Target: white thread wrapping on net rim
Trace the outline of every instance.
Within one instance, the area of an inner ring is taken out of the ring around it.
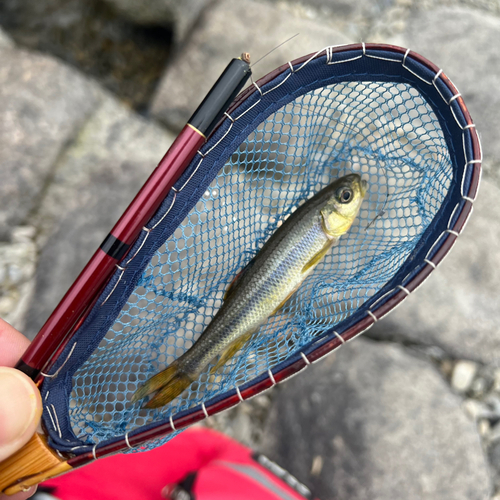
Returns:
[[[373,58],[401,64],[409,72],[422,81],[429,85],[433,85],[445,103],[449,106],[453,117],[461,129],[464,147],[464,155],[467,161],[461,181],[461,196],[463,200],[474,203],[481,179],[482,171],[480,171],[480,176],[474,198],[470,198],[464,194],[464,183],[468,173],[468,166],[482,161],[482,152],[480,144],[480,159],[468,159],[467,151],[465,147],[465,134],[468,129],[476,128],[474,124],[462,126],[453,109],[452,103],[462,95],[460,93],[454,94],[448,101],[435,83],[443,72],[440,68],[431,81],[426,80],[406,66],[406,62],[410,49],[406,50],[402,60],[387,58],[368,54],[364,43],[362,43],[362,54],[340,61],[332,61],[333,55],[333,48],[340,47],[339,45],[327,47],[318,51],[298,67],[294,69],[292,62],[288,62],[290,72],[280,83],[263,93],[255,81],[253,84],[261,96],[252,106],[236,117],[231,117],[226,111],[225,115],[231,124],[222,136],[209,150],[203,153],[199,149],[197,152],[201,158],[192,173],[180,188],[172,187],[173,199],[169,208],[156,224],[152,228],[142,227],[145,234],[141,244],[132,257],[127,258],[127,261],[123,267],[115,265],[121,272],[112,289],[100,306],[104,305],[114,293],[124,274],[127,267],[138,254],[145,243],[149,235],[165,218],[170,212],[176,201],[176,195],[184,189],[199,169],[202,162],[208,154],[222,142],[232,129],[234,123],[241,118],[261,101],[262,97],[278,88],[293,75],[302,69],[310,62],[318,57],[321,53],[325,52],[327,65],[345,63],[365,57]],[[471,210],[467,219],[458,233],[449,227],[438,236],[423,261],[434,269],[438,266],[429,257],[442,235],[448,233],[457,236],[462,232],[473,210]],[[393,289],[386,293],[371,305],[371,309],[385,297],[398,289],[405,291],[405,296],[391,311],[400,305],[410,293],[403,285],[399,284]],[[55,377],[70,358],[74,350],[76,342],[62,366],[53,375],[43,375],[49,377]],[[369,309],[367,313],[375,322],[382,318],[377,316]],[[306,355],[301,352],[301,356],[306,364],[304,368],[311,364]],[[363,333],[373,325],[361,331],[350,339],[349,342]],[[54,424],[54,420],[49,411],[49,415],[55,429],[60,433],[60,428]],[[237,385],[236,389],[240,402],[244,400]],[[344,344],[345,340],[338,333],[334,332],[341,341],[339,346]],[[313,362],[315,363],[336,349],[336,347]],[[208,418],[208,413],[203,402],[202,407],[205,417]],[[270,368],[269,374],[274,386],[276,384]],[[176,430],[173,424],[172,414],[170,420],[172,429]],[[55,408],[53,409],[57,423],[58,421]],[[454,209],[453,215],[459,206],[460,201]],[[93,449],[94,458],[96,458],[95,453],[96,444]],[[129,445],[127,434],[125,442]],[[422,284],[427,278],[425,278],[418,286]],[[80,448],[80,445],[71,449]],[[450,217],[450,224],[453,217]]]

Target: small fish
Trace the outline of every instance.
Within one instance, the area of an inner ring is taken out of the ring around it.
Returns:
[[[150,379],[136,391],[132,398],[133,403],[151,394],[157,392],[143,407],[154,408],[164,406],[178,396],[196,380],[215,357],[220,356],[212,372],[216,371],[231,359],[266,321],[269,317],[279,311],[342,235],[347,232],[356,218],[367,189],[367,183],[356,174],[350,174],[337,180],[319,192],[294,212],[271,237],[256,256],[235,279],[226,292],[223,305],[194,345],[167,368]]]

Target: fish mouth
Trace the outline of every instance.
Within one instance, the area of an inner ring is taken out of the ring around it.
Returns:
[[[364,197],[368,189],[368,183],[366,180],[362,179],[360,184],[361,192],[362,196]]]

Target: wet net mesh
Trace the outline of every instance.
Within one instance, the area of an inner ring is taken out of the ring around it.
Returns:
[[[115,323],[92,355],[75,373],[70,404],[70,418],[74,434],[87,443],[100,442],[187,409],[258,376],[316,339],[346,318],[384,286],[409,255],[438,210],[451,184],[452,165],[440,125],[431,108],[417,90],[407,84],[355,82],[331,85],[303,95],[271,115],[254,130],[233,154],[181,225],[155,254]],[[222,304],[224,292],[237,274],[255,255],[284,219],[306,200],[340,176],[357,172],[370,184],[358,218],[351,229],[329,253],[280,312],[270,318],[253,338],[233,359],[214,375],[209,374],[210,368],[178,398],[165,407],[155,410],[141,410],[141,402],[130,404],[130,397],[142,383],[168,365],[193,345]]]

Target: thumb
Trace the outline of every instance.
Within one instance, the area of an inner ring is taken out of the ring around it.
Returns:
[[[42,404],[40,394],[34,383],[25,374],[13,368],[0,367],[0,461],[4,460],[21,448],[34,435],[42,413]]]

